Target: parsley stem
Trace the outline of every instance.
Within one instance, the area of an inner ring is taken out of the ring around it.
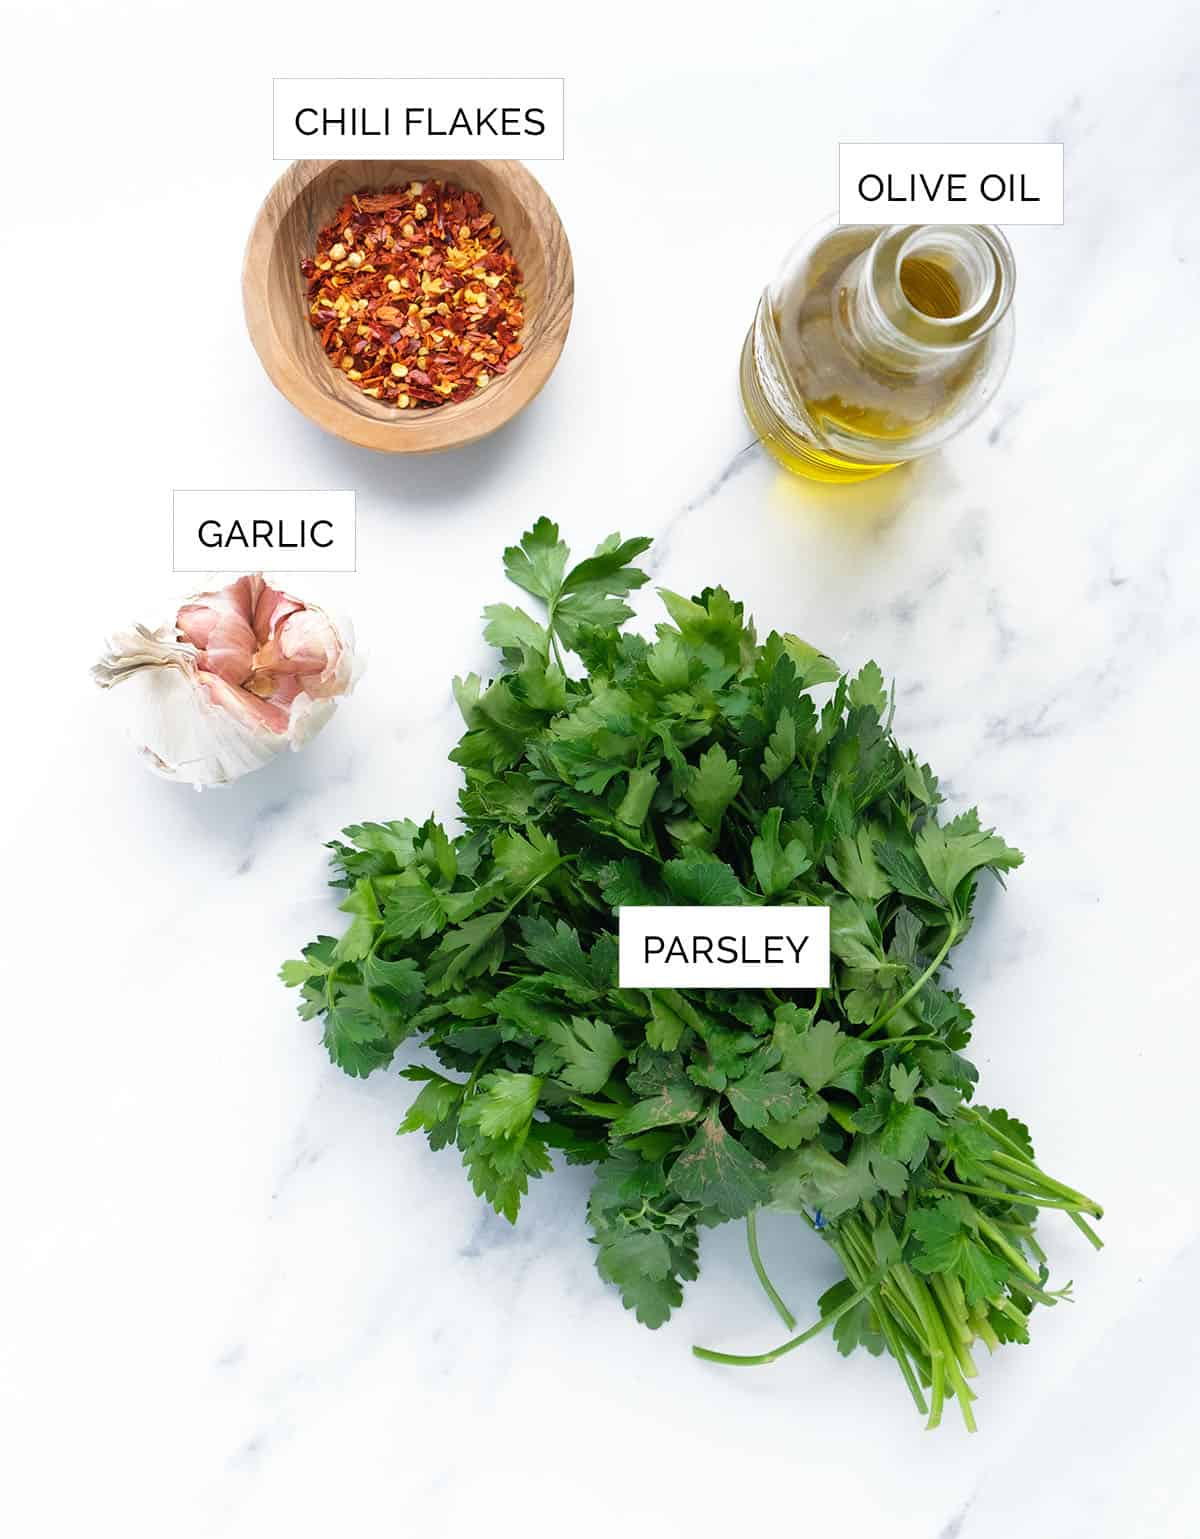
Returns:
[[[1024,1203],[1043,1208],[1064,1210],[1070,1213],[1076,1211],[1076,1205],[1064,1199],[1021,1192],[1011,1188],[1006,1189],[985,1187],[961,1183],[944,1177],[940,1184],[950,1189],[972,1195],[977,1195],[1009,1203]]]
[[[473,1093],[476,1085],[487,1064],[495,1052],[495,1047],[482,1054],[477,1061],[470,1075],[463,1088],[463,1100],[467,1101]]]
[[[989,1351],[993,1353],[998,1350],[1001,1344],[986,1315],[977,1310],[971,1317],[971,1323],[979,1338],[983,1340]]]
[[[980,1232],[985,1235],[1018,1272],[1036,1287],[1040,1284],[1040,1278],[1019,1250],[1008,1241],[1000,1230],[984,1215],[975,1209],[975,1222]]]
[[[891,1285],[886,1276],[876,1290],[872,1290],[871,1305],[877,1323],[889,1350],[900,1369],[918,1412],[927,1417],[929,1408],[923,1394],[913,1363],[914,1357],[922,1373],[924,1352],[920,1327],[907,1302]],[[852,1284],[858,1285],[869,1268],[861,1266],[838,1242],[830,1239],[829,1243],[841,1261]],[[867,1242],[853,1234],[847,1221],[842,1227],[847,1230],[846,1239],[859,1239],[858,1250]]]
[[[976,1396],[967,1381],[978,1373],[969,1349],[973,1336],[965,1312],[949,1287],[952,1280],[945,1274],[933,1274],[929,1280],[935,1312],[939,1319],[939,1325],[949,1349],[948,1376],[969,1430],[974,1430],[969,1404]]]
[[[933,1367],[933,1381],[930,1415],[926,1425],[929,1430],[938,1426],[946,1389],[958,1400],[961,1414],[968,1431],[977,1430],[970,1404],[976,1396],[966,1382],[960,1366],[959,1345],[954,1339],[956,1332],[944,1321],[938,1294],[929,1284],[918,1279],[903,1264],[896,1270],[905,1274],[920,1309],[928,1334]],[[968,1355],[967,1360],[973,1373],[975,1368]]]
[[[555,603],[553,599],[548,602],[547,611],[547,630],[555,660],[565,679],[566,670],[555,629]]]
[[[920,1321],[909,1300],[902,1291],[886,1278],[880,1289],[883,1300],[894,1317],[906,1331],[917,1352],[918,1358],[924,1353],[923,1334]],[[926,1413],[927,1408],[922,1407],[922,1413]]]
[[[975,1334],[970,1323],[962,1286],[957,1277],[951,1273],[934,1274],[935,1289],[943,1299],[943,1306],[947,1319],[956,1325],[963,1348],[960,1358],[965,1376],[974,1376],[977,1370],[969,1350]]]
[[[1011,1292],[1018,1293],[1044,1305],[1052,1307],[1059,1301],[1057,1297],[1036,1286],[1029,1284],[1020,1277],[1009,1279],[1007,1285]]]
[[[571,1104],[586,1114],[608,1120],[616,1119],[627,1109],[621,1105],[578,1096],[571,1096]]]
[[[949,1363],[951,1386],[955,1394],[966,1430],[973,1433],[978,1429],[972,1408],[972,1402],[977,1398],[975,1393],[970,1387],[956,1356]]]
[[[797,1323],[796,1318],[781,1297],[768,1276],[760,1254],[757,1232],[757,1209],[750,1209],[745,1218],[748,1249],[754,1269],[760,1284],[782,1321],[789,1330],[794,1329]]]
[[[946,939],[934,958],[912,985],[903,993],[899,999],[869,1026],[863,1035],[869,1037],[882,1027],[917,994],[937,971],[958,937],[960,921],[956,918],[950,922]]]
[[[893,1270],[908,1294],[920,1318],[930,1357],[931,1372],[930,1409],[926,1425],[927,1431],[936,1428],[940,1423],[945,1394],[946,1342],[939,1330],[928,1288],[914,1278],[909,1268],[902,1263]]]
[[[1077,1211],[1069,1210],[1068,1215],[1077,1228],[1083,1233],[1093,1247],[1098,1250],[1102,1249],[1104,1242],[1081,1215]]]
[[[918,1411],[923,1416],[928,1415],[928,1406],[923,1394],[907,1350],[901,1337],[896,1334],[894,1319],[889,1310],[876,1307],[876,1316],[890,1353],[898,1364]]]
[[[1013,1180],[1008,1171],[1021,1175],[1022,1186],[1039,1186],[1047,1191],[1054,1192],[1067,1200],[1064,1206],[1081,1208],[1096,1217],[1103,1217],[1103,1209],[1090,1198],[1050,1178],[1027,1158],[1023,1149],[985,1116],[974,1109],[964,1109],[965,1116],[986,1130],[995,1142],[1012,1151],[1006,1155],[999,1152],[992,1156],[991,1165],[996,1168],[994,1173],[1002,1179]],[[1088,1236],[1090,1241],[1100,1249],[1103,1243],[1076,1213],[1072,1219]]]
[[[835,1309],[805,1331],[772,1350],[761,1354],[746,1356],[725,1353],[694,1345],[692,1349],[694,1355],[704,1360],[734,1366],[753,1366],[771,1363],[815,1337],[867,1297],[883,1276],[881,1272]]]
[[[992,1163],[980,1160],[976,1162],[975,1168],[981,1180],[990,1181],[1004,1189],[1010,1202],[1041,1205],[1040,1199],[1051,1197],[1065,1208],[1075,1210],[1086,1200],[1073,1195],[1065,1199],[1059,1194],[1040,1187],[1032,1178],[1019,1174],[1015,1174]]]
[[[1024,1151],[1021,1146],[1006,1134],[987,1117],[973,1108],[964,1108],[963,1113],[968,1119],[983,1127],[995,1141],[1007,1147],[1010,1152],[1020,1157],[1024,1158]]]
[[[1024,1159],[1017,1159],[1002,1152],[997,1152],[991,1158],[991,1163],[1020,1176],[1026,1186],[1037,1186],[1063,1197],[1074,1200],[1078,1206],[1097,1217],[1103,1217],[1103,1210],[1089,1198],[1073,1189],[1047,1176],[1036,1166]]]

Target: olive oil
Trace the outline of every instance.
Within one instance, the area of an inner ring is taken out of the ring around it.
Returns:
[[[903,294],[913,308],[926,315],[938,319],[951,319],[960,314],[964,305],[954,274],[934,259],[918,256],[909,256],[900,263],[899,280]]]
[[[742,357],[741,386],[747,417],[768,450],[791,470],[817,480],[842,483],[869,479],[936,447],[973,417],[995,390],[1003,374],[1011,344],[1011,255],[1001,235],[966,227],[837,227],[806,247],[764,295]]]

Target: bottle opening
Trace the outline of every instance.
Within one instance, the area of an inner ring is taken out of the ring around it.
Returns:
[[[908,304],[924,318],[935,321],[963,321],[974,317],[992,299],[998,280],[997,263],[990,244],[972,227],[945,227],[931,226],[916,229],[904,242],[898,254],[898,286]]]
[[[934,319],[949,319],[958,316],[962,309],[961,295],[953,274],[938,261],[918,256],[910,256],[903,261],[900,268],[900,286],[905,297],[913,308]]]

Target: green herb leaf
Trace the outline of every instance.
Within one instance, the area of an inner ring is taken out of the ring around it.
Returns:
[[[303,959],[285,961],[280,968],[279,975],[285,986],[292,987],[300,986],[310,978],[323,976],[327,969]]]
[[[524,952],[529,961],[549,973],[565,977],[577,986],[573,996],[581,1002],[600,996],[616,982],[616,949],[611,937],[599,937],[589,954],[583,951],[577,931],[560,918],[553,924],[539,917],[521,919],[520,924]]]
[[[957,1277],[963,1285],[968,1305],[973,1306],[1000,1293],[1012,1272],[1009,1263],[993,1253],[976,1239],[970,1228],[969,1206],[954,1198],[947,1198],[928,1208],[922,1208],[913,1213],[910,1221],[913,1233],[920,1247],[913,1259],[913,1266],[923,1274],[948,1273]]]
[[[685,795],[700,821],[709,829],[718,828],[726,810],[741,786],[741,775],[722,747],[718,743],[704,754],[690,776]]]
[[[571,1089],[583,1094],[590,1094],[603,1089],[616,1065],[625,1054],[612,1028],[602,1019],[588,1019],[577,1016],[544,1022],[540,1030],[549,1045],[534,1061],[547,1069],[554,1063],[560,1064],[557,1077]]]
[[[393,1056],[394,1046],[389,1037],[384,1018],[348,1005],[337,1005],[326,1013],[323,1041],[332,1061],[350,1076],[365,1077],[376,1069],[387,1065]]]
[[[767,813],[761,825],[761,831],[751,843],[751,858],[756,880],[763,895],[769,898],[783,894],[798,877],[810,868],[811,862],[808,851],[800,840],[793,838],[783,845],[780,838],[782,809],[774,806]]]
[[[933,885],[949,904],[964,912],[963,890],[968,877],[977,870],[985,867],[997,872],[1013,869],[1021,864],[1024,858],[1021,852],[1010,847],[992,831],[981,828],[977,812],[973,809],[961,815],[943,828],[931,820],[924,825],[916,839],[917,853]]]
[[[762,761],[763,773],[768,782],[772,783],[779,779],[795,762],[797,746],[795,723],[791,710],[784,708],[780,713],[777,723],[768,740]]]
[[[700,1206],[715,1208],[725,1219],[742,1217],[770,1196],[770,1179],[766,1167],[724,1129],[715,1115],[704,1121],[671,1169],[668,1185],[681,1197]]]
[[[528,1132],[542,1086],[542,1079],[533,1075],[498,1071],[485,1075],[480,1081],[476,1092],[463,1106],[460,1119],[463,1124],[475,1127],[487,1138],[523,1139]]]
[[[920,1082],[920,1070],[915,1068],[910,1069],[896,1062],[891,1068],[889,1074],[889,1086],[897,1101],[906,1104],[911,1102]]]
[[[531,594],[549,604],[560,592],[569,554],[568,546],[559,539],[558,526],[543,516],[522,538],[519,545],[507,548],[504,553],[504,568],[509,579]]]
[[[745,900],[746,893],[733,870],[722,861],[685,858],[668,861],[663,868],[663,876],[672,897],[679,904],[722,905],[742,904]]]
[[[839,678],[840,671],[835,662],[796,636],[786,633],[782,638],[786,653],[795,665],[800,683],[805,688],[811,688],[819,684],[836,682]]]
[[[631,1137],[654,1128],[687,1124],[695,1121],[703,1112],[706,1102],[703,1092],[676,1068],[658,1084],[653,1094],[637,1102],[613,1121],[611,1130],[614,1137],[621,1138]]]
[[[582,627],[617,627],[633,614],[623,600],[624,596],[648,581],[647,574],[628,564],[653,543],[647,538],[638,538],[622,541],[614,534],[599,546],[593,556],[577,564],[562,581],[559,598],[552,608],[552,625],[567,646],[575,647]]]
[[[427,966],[427,980],[443,992],[465,979],[498,966],[503,949],[503,938],[500,931],[505,915],[501,912],[482,914],[447,932],[429,959]]]
[[[484,637],[492,645],[501,649],[514,648],[531,648],[543,655],[548,649],[547,631],[521,609],[505,604],[494,604],[484,608],[484,615],[488,622],[484,630]]]
[[[629,772],[625,793],[614,814],[618,821],[635,828],[641,826],[645,819],[658,786],[657,771],[651,767],[640,767]]]
[[[552,1166],[544,1141],[531,1134],[523,1139],[491,1139],[480,1133],[468,1139],[463,1150],[463,1159],[473,1190],[511,1223],[516,1223],[521,1199],[527,1193],[529,1180],[549,1172]]]
[[[744,1127],[768,1133],[771,1122],[794,1124],[808,1106],[808,1099],[804,1087],[787,1073],[764,1069],[759,1066],[728,1086],[726,1095],[739,1121]]]
[[[867,663],[849,685],[848,698],[851,707],[866,707],[881,717],[886,712],[888,705],[888,696],[882,673],[877,664],[872,661]]]
[[[413,1067],[401,1071],[405,1078],[425,1083],[408,1110],[397,1131],[401,1134],[423,1130],[432,1136],[448,1128],[448,1135],[442,1142],[448,1142],[454,1131],[453,1125],[458,1107],[463,1095],[463,1086],[431,1070],[419,1067]]]
[[[777,1012],[774,1041],[781,1054],[780,1066],[786,1074],[799,1077],[814,1092],[838,1082],[860,1066],[872,1050],[872,1044],[846,1035],[831,1020],[822,1020],[806,1027],[797,1024],[794,1007],[784,1006]]]

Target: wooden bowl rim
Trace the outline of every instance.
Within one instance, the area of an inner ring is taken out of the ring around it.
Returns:
[[[554,203],[536,177],[519,160],[486,161],[492,173],[507,182],[527,213],[536,239],[546,248],[546,229],[558,237],[562,254],[558,273],[548,259],[546,272],[563,315],[561,323],[540,334],[521,356],[521,367],[497,380],[480,401],[453,403],[386,421],[359,414],[340,401],[316,389],[294,360],[293,352],[273,326],[267,289],[270,261],[282,221],[306,188],[318,177],[344,160],[295,160],[270,187],[257,214],[245,251],[242,276],[243,309],[251,342],[270,380],[289,402],[320,427],[345,440],[379,452],[400,453],[438,452],[475,442],[501,428],[537,396],[558,363],[572,320],[574,289],[573,264],[569,241]],[[426,165],[447,181],[461,181],[479,161],[382,161],[389,166]]]

